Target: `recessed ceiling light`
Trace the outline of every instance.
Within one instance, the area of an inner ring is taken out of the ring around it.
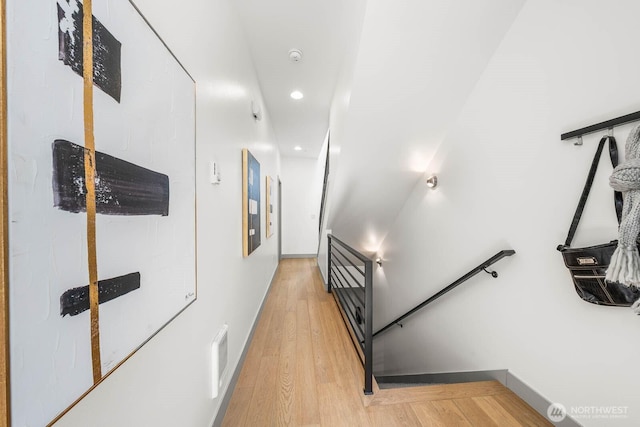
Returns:
[[[302,147],[300,146],[295,146],[294,149],[296,151],[302,151]]]
[[[304,96],[301,91],[295,90],[290,94],[291,98],[295,100],[299,100],[303,98]]]

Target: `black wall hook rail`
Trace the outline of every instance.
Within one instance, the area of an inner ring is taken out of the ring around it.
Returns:
[[[583,136],[583,135],[599,131],[600,130],[612,128],[619,125],[624,124],[635,121],[640,121],[640,111],[632,113],[623,116],[579,129],[569,132],[561,134],[561,140],[565,140],[577,137]]]
[[[486,271],[487,268],[501,259],[515,254],[515,250],[502,250],[484,262],[432,296],[403,315],[394,320],[373,334],[372,337],[375,337],[396,325],[400,325],[402,327],[401,321],[430,304],[480,272]],[[495,276],[490,273],[493,277],[497,277],[497,272]]]

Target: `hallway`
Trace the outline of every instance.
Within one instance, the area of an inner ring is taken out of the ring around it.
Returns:
[[[332,426],[541,426],[550,424],[512,393],[497,382],[474,383],[461,386],[437,386],[378,391],[371,399],[362,395],[363,370],[332,296],[325,291],[314,259],[286,259],[281,262],[269,294],[223,422],[223,426]]]

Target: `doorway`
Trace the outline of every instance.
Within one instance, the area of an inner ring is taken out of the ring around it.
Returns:
[[[277,235],[278,243],[277,242],[278,249],[278,263],[282,258],[282,248],[281,250],[282,244],[282,184],[280,179],[278,175],[278,191],[277,202],[278,208],[277,206],[278,212],[278,225],[277,229],[278,237]]]

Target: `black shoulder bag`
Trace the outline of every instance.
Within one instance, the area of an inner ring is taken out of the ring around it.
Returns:
[[[584,300],[591,303],[602,305],[628,307],[640,298],[640,290],[613,282],[605,282],[605,276],[611,257],[617,246],[617,239],[605,244],[580,248],[574,248],[570,247],[592,186],[596,172],[605,143],[609,139],[609,152],[612,165],[615,169],[618,163],[618,154],[616,140],[611,136],[605,136],[600,141],[594,158],[577,208],[573,218],[567,238],[564,244],[556,247],[562,254],[564,262],[570,273],[577,293]],[[614,203],[618,220],[620,223],[623,202],[621,192],[614,192]]]

